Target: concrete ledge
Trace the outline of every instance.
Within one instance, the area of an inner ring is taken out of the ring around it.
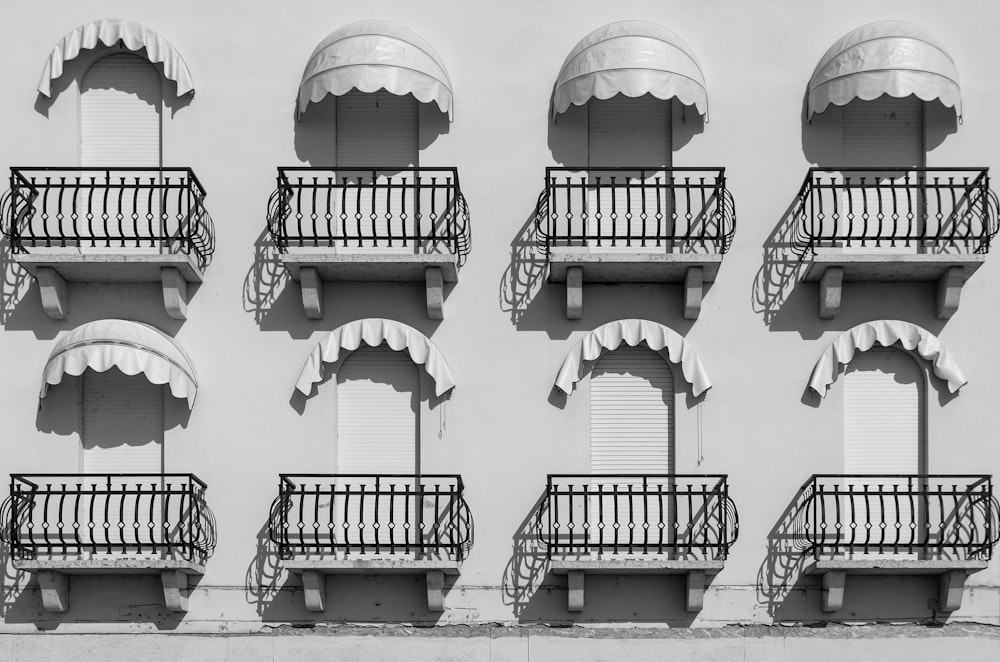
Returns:
[[[169,254],[147,253],[85,253],[52,251],[40,253],[19,254],[14,256],[15,261],[35,277],[38,267],[46,267],[52,269],[67,282],[113,282],[160,283],[162,268],[174,268],[187,283],[202,283],[204,273],[198,268],[196,258],[182,253]]]
[[[290,252],[282,255],[281,260],[294,281],[300,281],[300,272],[303,267],[314,268],[322,280],[329,282],[424,282],[426,278],[425,270],[429,267],[440,267],[443,282],[454,283],[458,281],[458,257],[451,254],[429,254],[358,252],[339,253],[331,252]]]
[[[966,579],[968,575],[988,567],[988,562],[976,560],[928,560],[906,559],[831,559],[815,561],[804,569],[805,574],[822,576],[822,599],[821,607],[824,612],[835,612],[842,608],[846,589],[846,578],[848,574],[863,575],[939,575],[938,602],[940,611],[951,612],[960,608]]]
[[[325,610],[327,598],[326,574],[424,574],[426,578],[427,602],[429,611],[444,611],[445,605],[443,589],[445,575],[458,575],[460,566],[458,561],[426,559],[387,558],[383,559],[331,559],[297,560],[287,562],[283,565],[289,572],[301,574],[305,606],[309,611],[320,612]]]
[[[685,602],[687,612],[699,612],[703,606],[705,588],[710,580],[710,576],[719,573],[724,567],[724,561],[716,560],[679,560],[651,558],[581,559],[562,559],[552,558],[550,565],[551,573],[559,575],[564,574],[568,576],[568,611],[575,612],[583,611],[585,603],[585,574],[644,575],[662,574],[671,575],[684,574],[686,583]]]
[[[703,282],[715,282],[722,260],[722,255],[709,253],[653,253],[639,252],[605,253],[576,248],[552,248],[549,257],[549,283],[566,283],[568,268],[582,265],[585,283],[685,283],[689,267],[701,267]]]
[[[14,561],[15,568],[36,573],[45,610],[55,612],[66,612],[69,608],[69,575],[119,574],[136,575],[159,574],[161,579],[165,605],[170,611],[186,612],[188,607],[188,588],[190,575],[204,575],[204,566],[190,561],[156,558],[128,557],[96,557],[87,559],[53,559],[22,561]]]

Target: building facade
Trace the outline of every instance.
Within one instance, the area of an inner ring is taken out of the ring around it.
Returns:
[[[1000,226],[989,174],[1000,145],[1000,91],[992,74],[1000,16],[989,2],[844,2],[830,8],[787,0],[686,3],[477,2],[333,4],[137,3],[86,1],[9,8],[4,22],[0,148],[11,179],[2,201],[0,336],[3,473],[11,478],[2,513],[4,570],[0,639],[9,659],[277,659],[330,656],[400,659],[660,659],[665,655],[782,660],[867,655],[993,659],[1000,653],[1000,510],[992,483],[1000,458],[989,411],[1000,386],[1000,351],[993,339],[1000,269],[989,248]]]

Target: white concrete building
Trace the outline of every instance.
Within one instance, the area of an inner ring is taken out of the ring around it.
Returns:
[[[554,2],[176,3],[81,1],[6,7],[1,40],[0,154],[11,175],[2,203],[0,467],[11,479],[1,515],[3,560],[0,659],[514,659],[792,659],[858,657],[995,659],[1000,652],[1000,509],[992,485],[1000,459],[990,412],[1000,385],[1000,346],[993,340],[1000,267],[988,249],[1000,225],[988,174],[1000,149],[997,10],[990,2],[859,2]]]

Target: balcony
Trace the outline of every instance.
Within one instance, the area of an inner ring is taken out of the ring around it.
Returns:
[[[819,317],[826,319],[834,317],[840,308],[843,281],[884,282],[921,281],[937,283],[937,316],[943,320],[952,316],[958,308],[961,289],[968,277],[980,267],[998,230],[997,198],[990,188],[987,168],[839,169],[811,168],[799,192],[797,242],[802,260],[809,262],[804,280],[820,283]]]
[[[669,474],[648,475],[603,474],[599,475],[549,475],[545,504],[539,514],[539,539],[548,549],[552,572],[569,576],[568,610],[576,612],[584,609],[584,574],[686,574],[686,609],[690,612],[701,611],[707,578],[722,570],[730,548],[738,537],[738,513],[729,493],[726,475],[691,475]]]
[[[967,575],[986,568],[998,541],[997,519],[1000,509],[992,493],[992,477],[987,475],[814,475],[806,487],[803,533],[814,558],[806,573],[822,575],[823,588],[822,609],[827,612],[838,611],[843,605],[846,574],[883,575],[931,574],[939,576],[939,611],[950,612],[959,608]]]
[[[326,574],[426,574],[428,607],[432,611],[444,610],[444,576],[459,574],[460,564],[473,544],[473,525],[461,477],[456,475],[281,474],[278,495],[272,505],[269,522],[269,535],[289,571],[302,576],[306,608],[312,611],[324,611],[327,597]]]
[[[358,168],[340,169],[299,167],[278,169],[277,188],[269,204],[269,229],[291,278],[300,283],[306,318],[323,319],[323,282],[425,282],[427,310],[430,319],[443,319],[444,283],[455,283],[470,249],[469,211],[454,168]]]
[[[204,205],[206,192],[190,168],[52,168],[12,168],[9,196],[3,216],[3,231],[9,240],[14,259],[38,280],[44,310],[52,319],[66,319],[69,313],[68,282],[150,282],[162,284],[165,312],[174,319],[186,319],[189,283],[200,283],[214,250],[214,227]]]
[[[546,188],[538,200],[536,222],[542,249],[549,261],[549,282],[567,283],[566,318],[582,318],[583,283],[684,283],[684,318],[696,319],[700,312],[705,282],[714,282],[723,256],[730,247],[735,230],[735,206],[726,185],[724,168],[677,168],[655,169],[627,168],[546,168]]]
[[[205,500],[206,485],[192,474],[59,474],[37,475],[12,474],[10,496],[3,506],[2,534],[16,569],[36,573],[45,610],[64,613],[69,607],[69,574],[160,574],[167,608],[176,611],[187,611],[188,577],[202,574],[215,545],[215,519]]]

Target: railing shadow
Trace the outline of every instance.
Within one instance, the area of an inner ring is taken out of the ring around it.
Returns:
[[[280,259],[280,254],[269,229],[275,222],[280,210],[279,191],[275,190],[269,199],[267,211],[267,223],[254,242],[254,260],[244,279],[243,290],[243,299],[244,311],[253,313],[255,322],[259,325],[271,310],[289,279]]]
[[[791,592],[804,582],[802,571],[810,557],[805,552],[809,545],[804,534],[805,528],[806,511],[811,495],[808,480],[799,489],[767,536],[767,554],[757,573],[757,594],[759,602],[765,605],[769,616],[773,618],[779,618],[788,611],[785,603]],[[800,620],[803,615],[800,611],[797,615]]]
[[[285,575],[282,568],[277,544],[270,537],[270,521],[264,523],[258,531],[256,538],[257,542],[255,554],[247,568],[245,575],[245,596],[248,603],[254,605],[258,616],[262,617],[266,615],[270,606],[281,591],[281,582]],[[272,507],[279,506],[277,502]]]
[[[765,325],[773,326],[782,308],[791,297],[796,285],[804,274],[808,266],[801,261],[800,254],[805,246],[797,236],[800,217],[798,213],[801,208],[801,190],[799,195],[789,204],[775,227],[765,240],[762,247],[762,264],[755,277],[752,288],[751,303],[754,312],[761,314]]]
[[[547,259],[540,248],[544,241],[538,231],[536,221],[540,214],[544,214],[546,195],[544,191],[540,194],[536,208],[528,217],[511,242],[510,247],[510,262],[501,279],[499,295],[501,310],[510,315],[511,323],[516,326],[522,321],[532,303],[543,287],[547,269]]]
[[[512,552],[504,571],[502,582],[502,593],[504,605],[512,607],[515,618],[522,619],[532,598],[541,587],[544,578],[548,571],[549,564],[547,552],[539,537],[539,526],[548,498],[544,489],[530,509],[527,515],[518,526],[512,537]]]
[[[4,235],[0,240],[0,323],[5,325],[13,315],[16,309],[25,296],[33,280],[26,270],[22,269],[13,258],[13,250],[8,239]],[[8,219],[12,213],[12,192],[8,189],[0,197],[0,219]]]

